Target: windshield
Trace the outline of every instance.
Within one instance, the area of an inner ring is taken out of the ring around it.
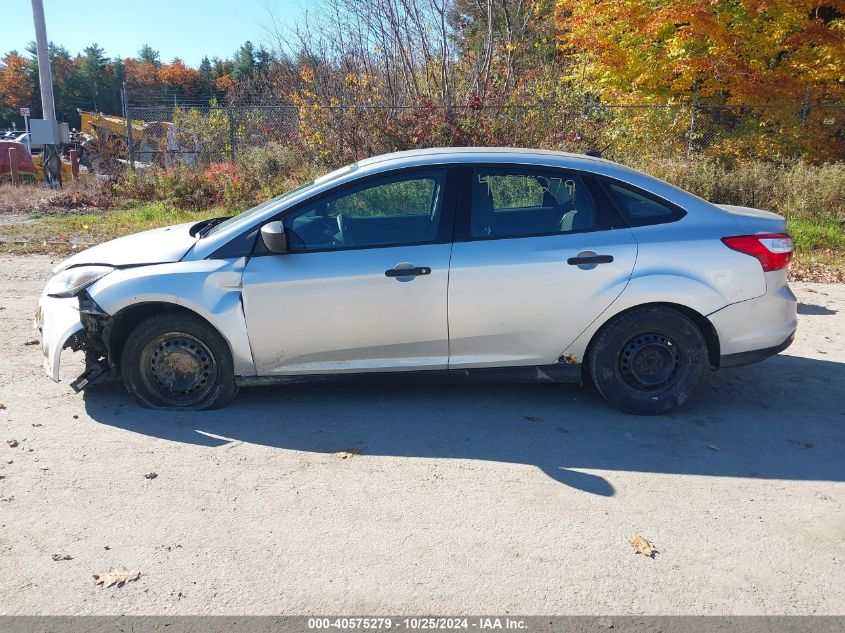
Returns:
[[[211,227],[202,237],[206,237],[229,227],[247,220],[252,216],[276,204],[301,193],[305,190],[337,178],[358,168],[358,163],[352,163],[315,179],[276,197],[262,203],[240,214],[234,216]]]
[[[261,212],[266,209],[311,187],[315,184],[315,181],[310,181],[285,193],[261,203],[258,205],[242,213],[233,216],[220,223],[213,226],[203,237],[206,237],[235,224],[245,220],[254,215]]]

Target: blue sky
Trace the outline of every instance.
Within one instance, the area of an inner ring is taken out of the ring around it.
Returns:
[[[55,43],[65,46],[73,55],[94,41],[104,48],[109,57],[134,57],[145,42],[160,51],[162,61],[168,62],[177,57],[196,67],[204,55],[228,57],[246,40],[272,48],[274,41],[267,29],[271,22],[270,15],[275,15],[278,22],[289,27],[305,13],[306,0],[43,0],[46,18],[48,38]],[[0,0],[0,56],[13,49],[23,52],[28,43],[35,39],[30,0]]]

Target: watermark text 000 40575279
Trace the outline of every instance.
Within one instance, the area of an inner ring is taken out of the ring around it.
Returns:
[[[142,633],[293,633],[316,631],[517,631],[527,633],[581,633],[606,630],[625,633],[655,632],[672,633],[829,633],[845,631],[845,616],[603,616],[522,616],[507,614],[503,615],[409,616],[359,615],[303,616],[0,616],[0,631],[8,633],[112,633],[123,631]]]

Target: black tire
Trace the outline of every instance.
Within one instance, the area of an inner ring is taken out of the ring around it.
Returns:
[[[690,399],[709,361],[706,341],[696,324],[680,312],[665,306],[644,306],[619,315],[602,327],[591,343],[587,359],[588,371],[597,390],[609,402],[626,411],[641,415],[659,415],[675,410]]]
[[[121,372],[126,389],[145,407],[156,409],[183,410],[205,410],[223,407],[230,403],[237,393],[231,354],[227,343],[215,329],[201,319],[187,315],[173,312],[151,316],[140,323],[128,336],[121,355]]]

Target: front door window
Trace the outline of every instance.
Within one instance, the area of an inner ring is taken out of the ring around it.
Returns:
[[[292,251],[308,251],[407,245],[429,243],[436,240],[442,212],[445,170],[437,169],[389,176],[345,188],[341,193],[324,197],[312,204],[287,216],[285,222],[289,238],[289,246]]]

